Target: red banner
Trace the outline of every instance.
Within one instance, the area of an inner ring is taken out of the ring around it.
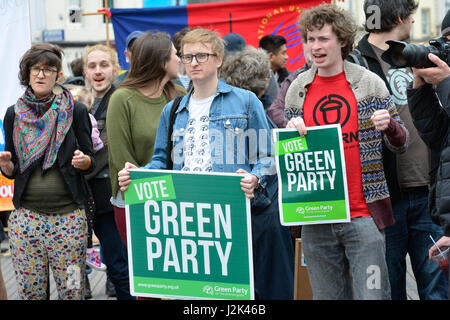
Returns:
[[[281,0],[277,1],[269,0],[258,0],[256,1],[243,1],[221,2],[187,5],[188,16],[188,24],[190,27],[199,26],[217,31],[223,36],[231,32],[239,33],[246,39],[247,45],[258,47],[260,39],[265,35],[274,34],[280,35],[286,38],[287,42],[286,46],[289,57],[286,69],[293,71],[303,66],[305,62],[303,54],[302,38],[297,23],[300,15],[303,10],[318,5],[323,2],[329,2],[331,1],[313,0]]]
[[[259,47],[259,41],[264,35],[274,34],[283,35],[286,39],[289,58],[287,66],[287,70],[294,71],[304,65],[303,49],[301,36],[297,24],[300,14],[306,9],[318,5],[323,2],[330,3],[330,0],[248,0],[244,1],[238,1],[218,2],[156,8],[124,9],[111,9],[116,47],[122,69],[128,69],[128,64],[125,60],[124,52],[125,40],[129,33],[135,30],[156,30],[168,32],[172,35],[186,27],[199,27],[208,28],[219,32],[222,37],[231,32],[241,34],[246,40],[247,44],[255,47]]]

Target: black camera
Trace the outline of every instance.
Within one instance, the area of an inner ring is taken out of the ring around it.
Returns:
[[[389,49],[382,54],[381,58],[392,66],[397,68],[410,67],[426,68],[437,66],[428,59],[428,54],[431,53],[437,56],[449,65],[450,65],[450,43],[445,36],[429,40],[430,46],[409,44],[402,41],[389,40],[385,42],[389,45]]]

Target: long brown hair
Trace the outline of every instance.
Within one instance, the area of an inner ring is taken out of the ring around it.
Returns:
[[[120,88],[141,88],[147,85],[151,82],[161,83],[166,74],[165,64],[170,60],[172,52],[172,42],[169,34],[161,32],[153,33],[148,31],[134,41],[130,69],[126,77],[120,86]],[[165,85],[163,91],[168,100],[173,100],[177,95],[176,89],[172,81],[168,81]]]

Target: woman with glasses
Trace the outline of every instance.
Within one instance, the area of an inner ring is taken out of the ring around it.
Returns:
[[[0,167],[2,174],[11,179],[15,179],[13,202],[16,209],[9,216],[9,233],[12,261],[16,276],[19,299],[24,300],[46,300],[47,295],[49,267],[53,271],[59,299],[83,299],[87,226],[84,207],[83,175],[91,171],[95,165],[91,136],[91,125],[86,107],[74,101],[69,91],[57,83],[61,76],[62,50],[56,46],[46,43],[33,45],[21,59],[19,77],[21,83],[26,89],[15,105],[8,108],[4,117],[5,151],[0,152]]]
[[[114,92],[109,101],[106,122],[109,145],[108,153],[109,159],[110,177],[116,177],[127,161],[141,167],[150,162],[152,157],[158,124],[163,107],[177,96],[185,95],[186,91],[182,86],[176,85],[171,81],[177,78],[180,60],[169,35],[165,33],[155,33],[147,32],[133,42],[133,53],[128,74],[118,89]],[[118,180],[115,178],[111,179],[114,210],[117,228],[126,245],[125,205],[122,194],[119,189]]]

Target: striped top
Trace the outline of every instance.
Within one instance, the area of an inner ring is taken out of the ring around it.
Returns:
[[[391,151],[400,153],[406,151],[409,135],[398,114],[394,103],[384,82],[374,73],[358,65],[344,61],[344,72],[357,101],[358,115],[358,134],[360,150],[363,192],[370,211],[380,230],[394,223],[389,197],[389,192],[383,168],[382,149],[383,142]],[[285,105],[285,116],[288,120],[294,117],[303,117],[303,105],[307,91],[307,86],[312,83],[318,69],[313,65],[311,69],[301,74],[293,81],[286,94]],[[376,130],[371,118],[374,112],[383,109],[388,110],[391,116],[391,121],[387,130],[382,133]]]

